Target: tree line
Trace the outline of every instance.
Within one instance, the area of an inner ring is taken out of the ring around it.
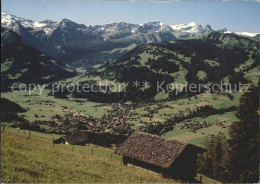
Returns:
[[[209,141],[206,141],[206,146],[207,150],[199,159],[198,171],[210,177],[226,183],[255,183],[259,182],[259,121],[258,123],[259,117],[258,113],[259,103],[259,88],[251,84],[250,91],[252,92],[245,93],[241,96],[240,103],[235,114],[239,121],[233,123],[230,128],[228,137],[222,136],[224,135],[219,135]]]

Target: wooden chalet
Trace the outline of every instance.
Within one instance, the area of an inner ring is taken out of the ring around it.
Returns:
[[[60,137],[60,138],[53,141],[55,143],[53,144],[58,144],[62,143],[64,144],[79,145],[85,145],[88,140],[88,138],[86,134],[82,133],[76,133],[78,134],[65,135],[67,136]]]
[[[147,133],[141,132],[135,132],[129,137],[116,149],[116,153],[123,155],[123,162],[126,166],[128,163],[154,171],[168,177],[173,178],[178,178],[182,179],[193,180],[197,173],[197,154],[202,153],[205,149],[180,141],[167,139],[159,136]]]

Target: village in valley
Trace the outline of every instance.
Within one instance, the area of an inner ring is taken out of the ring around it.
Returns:
[[[64,135],[80,131],[86,131],[97,133],[124,134],[126,135],[132,133],[136,130],[152,133],[164,136],[168,138],[173,132],[179,132],[178,135],[190,135],[191,139],[187,140],[192,142],[195,141],[198,146],[205,146],[205,138],[227,133],[227,129],[234,120],[234,115],[232,118],[232,104],[228,105],[227,101],[228,97],[217,95],[216,100],[211,103],[205,99],[205,93],[192,98],[171,102],[132,103],[114,103],[112,104],[88,102],[83,99],[69,100],[54,98],[50,96],[46,95],[45,100],[40,100],[38,95],[27,96],[25,92],[22,98],[16,98],[21,100],[16,101],[28,110],[19,114],[24,118],[24,122],[13,123],[12,127],[17,128],[25,128],[42,132],[59,134]],[[231,112],[221,112],[215,109],[205,115],[209,118],[198,119],[196,114],[201,114],[202,108],[210,109],[210,105],[215,103],[217,108],[222,108]],[[22,95],[18,94],[7,93],[3,95]],[[207,131],[213,128],[219,131]],[[35,130],[34,123],[39,126]],[[218,119],[214,120],[214,116],[218,116]]]

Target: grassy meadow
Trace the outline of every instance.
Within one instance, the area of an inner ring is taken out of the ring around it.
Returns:
[[[93,145],[79,146],[75,146],[73,151],[71,145],[62,144],[53,146],[52,141],[53,137],[58,139],[59,135],[41,133],[32,131],[30,140],[27,139],[28,135],[28,131],[24,131],[20,130],[18,135],[18,131],[19,130],[7,127],[4,131],[1,136],[2,143],[1,148],[1,153],[2,157],[1,161],[1,165],[2,182],[7,183],[69,183],[88,183],[92,182],[119,183],[141,183],[145,182],[150,183],[177,183],[181,182],[165,178],[158,174],[151,171],[129,165],[127,166],[122,165],[120,155],[114,154],[113,150]],[[219,183],[203,175],[203,183]],[[93,155],[90,153],[93,148]],[[198,174],[199,179],[200,174]]]

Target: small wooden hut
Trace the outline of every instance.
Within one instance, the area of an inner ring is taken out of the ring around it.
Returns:
[[[159,136],[147,133],[141,132],[135,132],[129,137],[116,149],[116,153],[123,155],[123,162],[125,165],[129,163],[134,165],[148,169],[164,175],[171,178],[178,178],[182,179],[193,180],[197,173],[197,153],[202,153],[205,149],[180,141],[167,139]]]
[[[78,134],[73,134],[64,136],[58,139],[54,140],[54,144],[59,144],[61,143],[65,144],[78,145],[85,145],[88,140],[88,138],[86,134],[82,133],[76,133]]]

